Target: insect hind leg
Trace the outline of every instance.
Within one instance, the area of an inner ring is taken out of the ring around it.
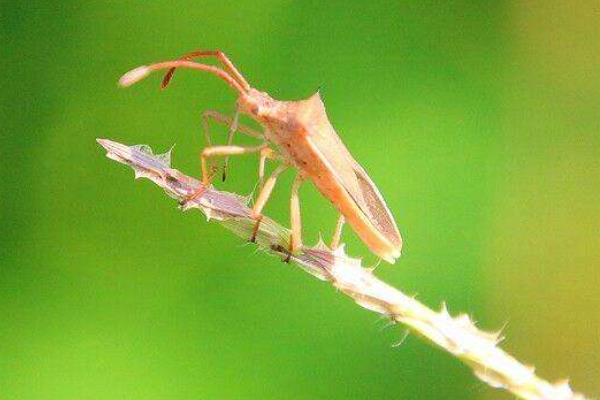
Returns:
[[[290,253],[285,261],[289,262],[291,255],[295,253],[302,248],[301,222],[301,218],[299,198],[299,189],[304,180],[305,179],[298,173],[292,185],[290,204],[290,218],[291,234],[289,248]]]
[[[342,230],[345,223],[345,217],[341,214],[340,214],[337,221],[336,226],[334,233],[332,237],[330,248],[333,250],[337,249],[339,246],[341,238]]]
[[[249,241],[255,243],[258,232],[262,218],[262,211],[271,194],[277,180],[280,174],[287,169],[287,165],[282,164],[276,168],[267,180],[262,188],[252,209],[252,216],[256,221],[251,234]]]

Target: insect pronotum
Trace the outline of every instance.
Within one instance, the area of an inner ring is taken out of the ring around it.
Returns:
[[[254,241],[262,215],[262,211],[280,174],[290,166],[299,171],[293,183],[290,204],[291,224],[290,255],[302,248],[300,210],[298,191],[303,181],[311,181],[322,195],[329,200],[340,213],[331,245],[333,249],[338,246],[344,221],[348,223],[372,252],[392,264],[401,254],[402,240],[395,222],[380,193],[365,171],[354,159],[339,137],[328,119],[323,102],[318,92],[307,99],[296,101],[277,101],[266,93],[253,89],[224,53],[218,50],[190,52],[179,59],[135,68],[122,76],[119,82],[121,86],[129,86],[143,79],[153,71],[168,70],[161,84],[164,89],[172,78],[176,68],[194,69],[211,73],[224,81],[238,93],[237,110],[234,117],[230,118],[214,111],[208,111],[203,114],[204,129],[208,145],[201,153],[202,176],[204,187],[210,184],[212,178],[208,162],[211,157],[253,153],[260,153],[259,172],[260,191],[252,210],[256,222],[254,232],[250,240]],[[212,147],[208,129],[209,119],[230,126],[227,145]],[[263,140],[260,145],[249,147],[231,145],[235,131]],[[247,114],[264,128],[264,132],[259,132],[238,123],[239,113]],[[275,159],[282,162],[263,184],[265,159]],[[192,59],[214,57],[222,64],[222,68],[213,65],[198,63]],[[195,198],[202,195],[202,188],[190,197]]]

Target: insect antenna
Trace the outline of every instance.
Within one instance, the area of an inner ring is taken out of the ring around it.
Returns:
[[[178,59],[181,60],[190,61],[197,58],[203,58],[214,57],[222,63],[228,73],[245,89],[249,89],[250,86],[244,77],[226,55],[221,50],[199,50],[187,53]],[[161,88],[164,89],[169,85],[175,72],[176,68],[170,68],[164,76],[161,84]]]
[[[185,60],[178,60],[174,61],[169,61],[138,67],[124,74],[119,80],[119,84],[125,87],[130,86],[147,77],[151,72],[165,69],[180,68],[185,68],[198,70],[208,72],[218,77],[227,83],[231,87],[239,93],[243,94],[248,91],[227,72],[217,67],[211,65],[203,64]]]

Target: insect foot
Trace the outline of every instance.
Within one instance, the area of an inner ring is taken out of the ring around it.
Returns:
[[[182,198],[179,202],[180,207],[185,210],[189,208],[190,207],[190,203],[202,197],[202,196],[205,192],[207,188],[207,186],[203,186],[203,185],[198,187],[195,191],[188,195]]]
[[[182,198],[179,202],[180,207],[185,210],[189,208],[189,203],[194,201],[202,197],[207,188],[211,186],[211,183],[215,175],[218,171],[218,167],[213,164],[210,168],[210,173],[206,181],[196,188],[191,194],[186,196]]]
[[[292,254],[288,249],[283,246],[279,244],[275,244],[270,247],[272,251],[286,255],[284,256],[286,257],[281,260],[286,263],[290,263],[292,255]]]
[[[285,252],[287,253],[287,257],[283,260],[284,262],[289,263],[293,254],[296,254],[302,250],[302,244],[298,242],[295,238],[293,234],[291,234],[288,248]]]
[[[255,217],[256,221],[253,228],[251,237],[249,238],[249,242],[254,243],[256,243],[256,239],[257,235],[263,216],[264,215],[260,214]]]

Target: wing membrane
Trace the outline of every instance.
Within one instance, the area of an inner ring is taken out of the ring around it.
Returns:
[[[324,105],[318,93],[306,100],[300,115],[301,120],[307,129],[307,140],[327,164],[331,165],[331,171],[341,185],[349,194],[372,224],[389,240],[396,246],[401,245],[401,238],[393,218],[380,193],[366,172],[354,159],[335,131],[327,117]]]

